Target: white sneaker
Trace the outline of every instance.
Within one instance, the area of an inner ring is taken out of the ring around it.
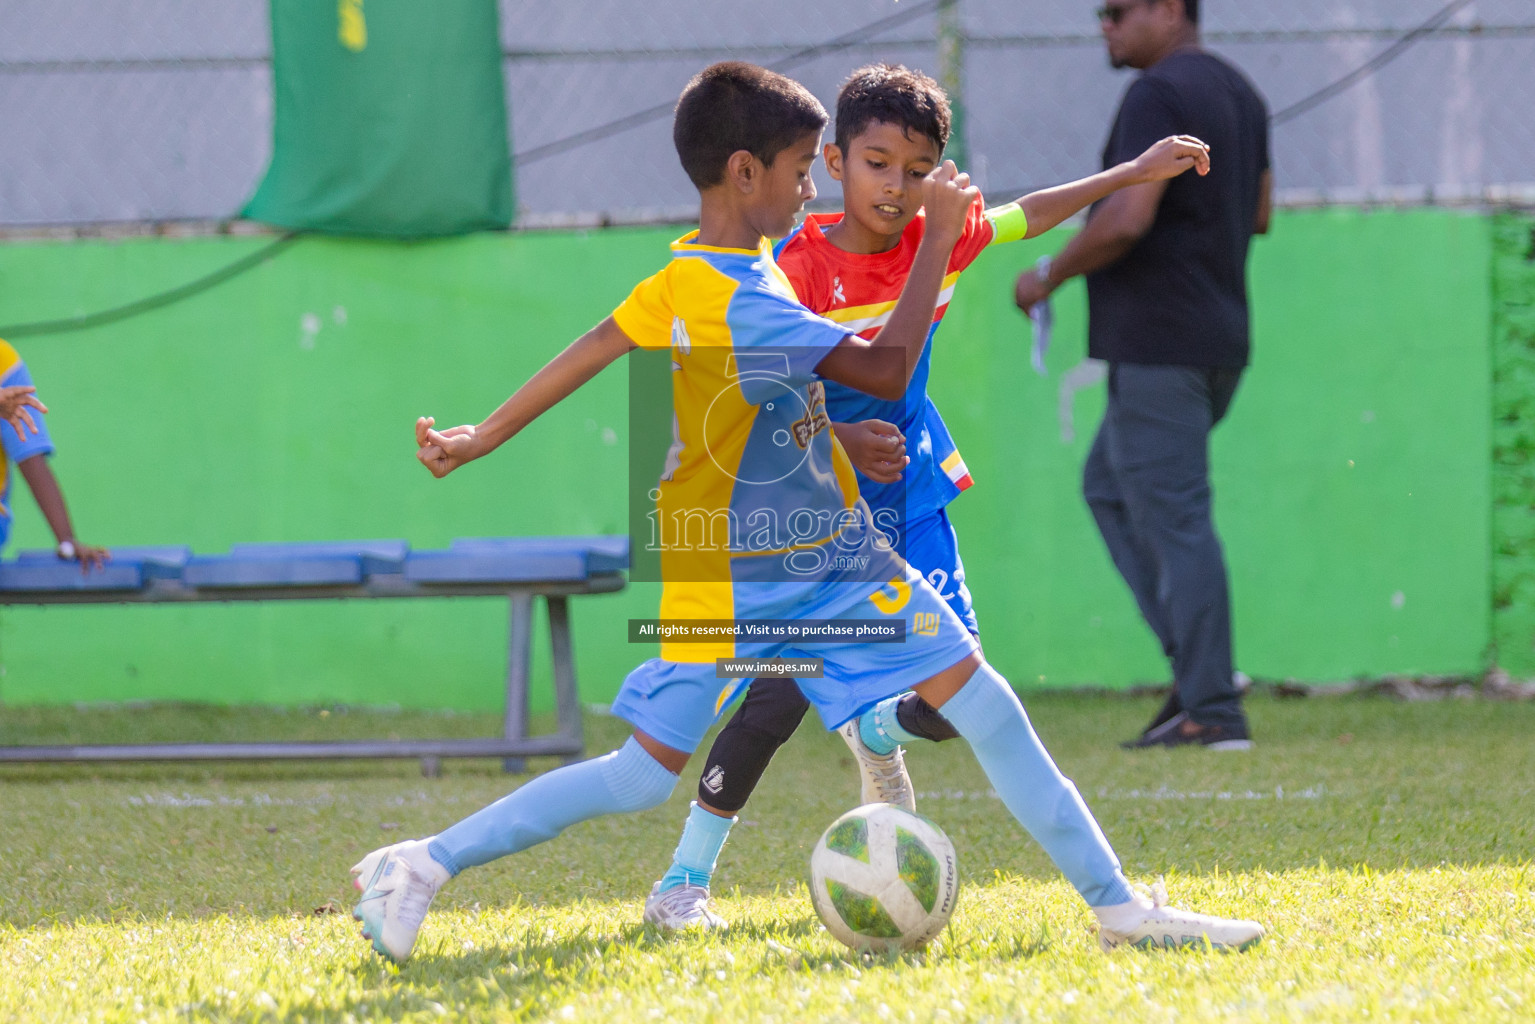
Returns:
[[[1261,940],[1265,933],[1263,926],[1254,921],[1217,918],[1166,906],[1167,895],[1161,882],[1151,888],[1150,898],[1137,892],[1132,901],[1143,911],[1140,921],[1128,930],[1112,930],[1100,924],[1098,941],[1106,953],[1127,946],[1143,950],[1162,948],[1204,948],[1207,941],[1211,948],[1223,951],[1244,951]]]
[[[916,812],[915,793],[904,763],[903,750],[898,746],[889,754],[877,754],[860,739],[859,719],[855,718],[841,726],[838,731],[857,760],[861,774],[861,804],[884,803],[900,807],[912,813]]]
[[[352,868],[353,884],[362,894],[352,916],[363,923],[362,936],[370,940],[378,953],[398,963],[403,963],[411,954],[418,932],[433,898],[449,877],[447,870],[431,858],[427,850],[429,840],[424,839],[395,844],[370,853]]]
[[[410,844],[413,840],[406,840],[371,852],[350,868],[352,887],[362,893],[366,888],[365,881],[372,878],[383,859],[392,852]]]
[[[645,903],[643,918],[645,922],[667,931],[694,929],[705,930],[728,929],[728,922],[712,910],[710,892],[707,887],[685,883],[660,892],[661,882],[657,881]]]

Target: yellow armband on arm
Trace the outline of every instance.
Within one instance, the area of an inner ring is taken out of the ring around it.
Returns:
[[[991,244],[996,244],[1020,240],[1026,237],[1028,228],[1027,217],[1018,202],[1014,201],[1005,205],[985,210],[984,215],[993,227],[993,238]]]

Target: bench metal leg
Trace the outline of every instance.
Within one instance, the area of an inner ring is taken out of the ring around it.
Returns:
[[[508,741],[520,741],[528,738],[529,700],[529,681],[531,662],[531,642],[532,596],[527,593],[515,592],[510,595],[509,647],[504,735]],[[503,770],[509,773],[522,773],[525,769],[525,759],[520,756],[503,759]]]
[[[565,596],[550,595],[546,597],[550,631],[553,675],[557,715],[557,731],[560,736],[574,741],[578,748],[584,747],[578,690],[573,659],[568,600]],[[582,753],[565,757],[566,764],[581,759]]]

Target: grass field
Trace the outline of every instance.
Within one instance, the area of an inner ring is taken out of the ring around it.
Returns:
[[[804,887],[807,854],[824,825],[857,800],[852,763],[837,738],[806,727],[781,754],[726,848],[715,883],[718,907],[733,923],[728,934],[667,938],[640,927],[641,897],[666,864],[697,778],[686,776],[667,806],[641,815],[583,823],[544,847],[462,875],[439,896],[412,961],[401,970],[381,963],[357,935],[345,869],[368,848],[437,829],[517,785],[489,762],[448,762],[441,778],[422,778],[413,762],[219,766],[9,767],[0,772],[0,1021],[729,1020],[1471,1021],[1535,1018],[1535,705],[1466,701],[1408,705],[1371,697],[1281,701],[1261,694],[1248,702],[1259,743],[1249,754],[1117,750],[1154,708],[1147,700],[1046,695],[1028,701],[1040,733],[1091,804],[1135,881],[1164,877],[1176,903],[1264,920],[1271,935],[1249,954],[1099,953],[1085,908],[1001,807],[960,741],[912,752],[920,809],[955,838],[964,882],[953,923],[923,955],[860,959],[819,927]],[[107,711],[0,708],[0,742],[491,734],[495,716],[158,708]],[[607,750],[624,735],[621,722],[595,715],[587,719],[589,750]]]

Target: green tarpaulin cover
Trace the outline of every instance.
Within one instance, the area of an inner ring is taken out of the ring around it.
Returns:
[[[496,0],[272,0],[275,124],[273,161],[243,216],[285,227],[377,236],[417,237],[505,227],[512,218],[513,201]]]

